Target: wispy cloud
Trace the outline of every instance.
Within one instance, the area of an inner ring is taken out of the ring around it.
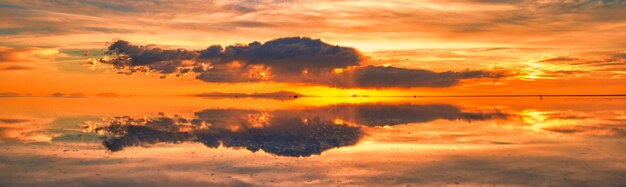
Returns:
[[[53,65],[55,59],[63,56],[64,55],[57,50],[59,49],[49,48],[39,48],[35,47],[23,48],[9,48],[0,46],[0,71],[20,71],[40,69],[55,69]]]
[[[534,69],[539,73],[538,77],[551,78],[567,78],[584,76],[590,78],[615,79],[623,78],[626,73],[626,58],[624,52],[616,51],[612,51],[608,52],[600,52],[600,54],[590,54],[578,56],[561,56],[544,59],[536,62],[540,67]]]

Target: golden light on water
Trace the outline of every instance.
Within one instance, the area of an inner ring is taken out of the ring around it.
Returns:
[[[396,177],[411,176],[408,171],[440,171],[432,167],[443,167],[443,171],[472,172],[485,169],[484,164],[491,164],[498,169],[536,164],[543,166],[531,170],[537,175],[530,178],[536,180],[564,172],[560,168],[583,173],[589,176],[612,176],[588,165],[621,169],[619,157],[626,153],[612,147],[620,143],[620,120],[626,119],[623,100],[614,98],[549,98],[542,100],[535,98],[510,98],[503,100],[488,98],[388,98],[337,97],[340,101],[321,104],[319,98],[301,98],[290,100],[220,98],[213,99],[183,98],[160,99],[175,102],[150,105],[139,98],[76,98],[36,99],[42,108],[25,108],[32,99],[4,98],[0,110],[3,114],[3,127],[11,119],[28,119],[18,131],[4,131],[2,156],[23,155],[59,160],[38,166],[17,164],[13,173],[23,173],[22,167],[53,167],[68,171],[86,170],[82,172],[71,172],[63,176],[89,175],[114,179],[130,176],[139,181],[154,180],[147,170],[176,175],[181,179],[189,179],[201,176],[210,177],[208,182],[227,183],[236,179],[260,184],[273,180],[277,184],[338,184],[309,175],[317,173],[330,173],[344,183],[365,184],[377,184],[388,180],[366,182],[371,178],[382,174]],[[458,183],[481,184],[483,179],[497,177],[516,177],[497,172],[476,174]],[[308,145],[331,145],[335,141],[347,141],[358,137],[353,144],[318,150]],[[188,164],[200,166],[184,169],[195,174],[179,175],[163,165],[174,167]],[[224,165],[240,168],[261,167],[265,171],[227,171],[218,169]],[[117,164],[71,164],[73,159],[89,162],[110,161]],[[434,175],[429,177],[429,182],[444,183],[453,179]],[[588,179],[592,183],[613,184],[618,181]],[[125,141],[121,151],[111,144],[117,141]],[[479,161],[483,164],[471,166],[460,164],[467,161]],[[550,159],[576,160],[565,165]],[[289,158],[290,153],[300,153],[308,156]],[[212,144],[212,138],[225,138],[218,144]],[[409,180],[402,184],[422,184],[417,181]],[[587,157],[601,152],[606,154],[600,157]],[[336,137],[340,138],[326,143],[325,138]],[[49,116],[43,118],[27,117],[38,115]],[[29,142],[48,142],[45,144],[29,144]],[[330,126],[324,126],[324,120],[329,120]],[[506,179],[498,184],[511,184]],[[46,176],[53,180],[59,176]],[[90,179],[80,183],[92,183]],[[555,182],[567,183],[560,179]],[[96,114],[100,117],[87,117]],[[360,129],[353,132],[348,129]]]

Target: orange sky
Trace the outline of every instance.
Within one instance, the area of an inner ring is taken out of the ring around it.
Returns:
[[[626,1],[516,1],[496,2],[480,0],[462,0],[458,1],[293,1],[266,2],[230,1],[178,1],[166,2],[136,1],[121,3],[101,1],[52,2],[5,1],[0,4],[0,92],[14,92],[19,94],[48,95],[56,92],[67,93],[79,92],[88,95],[110,92],[126,95],[184,95],[205,92],[267,92],[287,90],[309,95],[347,95],[351,94],[384,95],[501,94],[626,94]],[[101,57],[109,44],[116,40],[124,40],[136,45],[154,44],[163,49],[203,50],[212,45],[247,44],[254,41],[264,42],[295,35],[320,39],[329,45],[353,48],[363,55],[358,67],[372,65],[433,72],[489,71],[507,72],[506,76],[499,78],[463,78],[458,84],[435,88],[430,86],[370,88],[366,89],[355,86],[350,89],[331,88],[327,85],[270,80],[239,83],[211,83],[196,79],[194,74],[182,78],[170,77],[161,80],[159,73],[148,76],[119,74],[105,67],[93,68],[87,65],[88,59]]]

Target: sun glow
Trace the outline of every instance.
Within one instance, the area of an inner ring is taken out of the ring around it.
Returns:
[[[355,66],[348,66],[350,67],[341,68],[337,68],[333,69],[333,72],[337,74],[339,74],[343,73],[347,71],[349,71],[355,68]]]
[[[270,72],[270,68],[266,67],[262,65],[252,65],[254,66],[250,66],[248,70],[248,78],[256,79],[260,80],[264,80],[264,81],[268,80],[272,77]]]
[[[542,73],[541,69],[542,65],[534,62],[535,61],[531,62],[528,62],[528,67],[521,69],[521,75],[519,78],[522,80],[526,80],[530,81],[535,80],[541,78]]]
[[[360,125],[347,121],[338,118],[334,120],[334,124],[339,125],[346,125],[356,127]]]

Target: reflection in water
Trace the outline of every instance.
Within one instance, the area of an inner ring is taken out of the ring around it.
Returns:
[[[287,116],[283,117],[273,117],[267,121],[268,126],[230,129],[207,126],[205,121],[195,120],[189,125],[187,119],[162,117],[155,119],[142,119],[124,118],[120,121],[114,121],[108,126],[94,129],[96,132],[105,133],[103,145],[112,151],[118,151],[127,146],[134,146],[159,143],[161,142],[176,143],[188,141],[196,141],[201,142],[208,147],[217,147],[221,145],[226,147],[245,148],[254,152],[260,150],[282,156],[308,156],[321,153],[322,151],[336,147],[352,145],[358,142],[363,133],[360,128],[339,124],[335,124],[327,120],[321,120],[317,118],[307,119]]]
[[[508,116],[500,111],[478,112],[465,112],[459,107],[453,105],[445,104],[415,105],[405,104],[395,105],[364,104],[360,105],[340,105],[309,111],[309,112],[318,114],[328,112],[330,116],[334,116],[340,119],[347,119],[356,124],[368,126],[375,126],[394,125],[412,123],[418,123],[431,121],[439,119],[448,120],[462,120],[467,121],[505,118]]]
[[[562,111],[542,111],[526,110],[521,112],[521,115],[524,122],[531,125],[530,129],[560,133],[578,135],[588,135],[606,137],[626,138],[626,111],[597,111],[580,113],[582,112]]]
[[[191,142],[201,142],[208,147],[218,148],[221,144],[225,147],[244,148],[254,152],[260,150],[280,156],[308,156],[321,153],[326,150],[356,144],[363,135],[362,126],[379,126],[426,122],[439,119],[450,120],[482,120],[508,117],[503,113],[498,111],[486,113],[476,112],[463,112],[459,107],[444,104],[422,105],[390,105],[372,104],[352,105],[345,104],[311,109],[266,111],[223,109],[208,109],[195,113],[195,118],[190,119],[175,115],[170,117],[162,115],[156,118],[132,117],[127,116],[114,118],[103,123],[88,122],[84,127],[87,131],[93,131],[101,134],[105,147],[111,151],[119,151],[126,147],[154,144],[164,142],[170,143]]]
[[[192,97],[158,99],[141,97],[119,98],[4,98],[0,103],[0,186],[409,186],[623,186],[626,174],[626,98],[505,98],[425,98],[396,101],[375,101],[375,99],[403,99],[399,98],[371,98],[366,102],[357,101],[353,104],[334,104],[311,102],[322,98],[302,98],[284,101],[268,99],[207,99]],[[350,103],[352,98],[341,98]]]
[[[6,117],[0,116],[0,142],[5,141],[27,141],[31,142],[40,141],[50,141],[52,138],[50,134],[43,131],[42,124],[52,123],[53,119],[49,118],[38,118],[32,117],[14,116]]]

